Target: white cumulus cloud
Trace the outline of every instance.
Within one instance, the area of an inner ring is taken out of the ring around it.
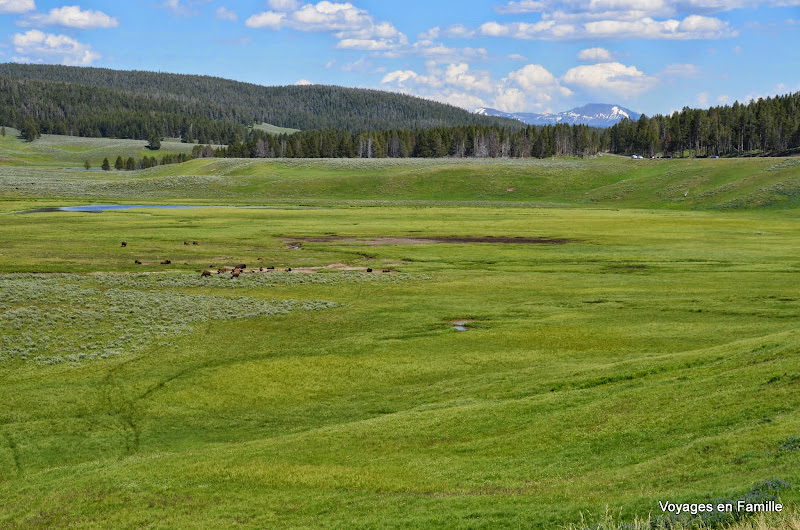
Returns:
[[[248,18],[245,23],[246,26],[252,28],[266,28],[276,30],[280,29],[286,17],[285,13],[269,12],[262,12]]]
[[[552,101],[560,101],[572,95],[572,91],[562,85],[558,79],[541,65],[531,64],[510,73],[501,80],[493,79],[488,72],[472,69],[467,62],[455,62],[439,67],[435,60],[427,61],[428,74],[421,74],[411,70],[398,70],[385,74],[380,83],[405,93],[410,93],[472,110],[479,107],[491,107],[510,112],[530,110],[545,110]]]
[[[34,0],[0,0],[0,14],[19,14],[28,12],[36,9]]]
[[[92,50],[91,46],[77,41],[68,36],[45,33],[38,30],[31,30],[24,33],[17,33],[11,38],[16,53],[20,55],[14,58],[19,62],[60,62],[66,65],[78,65],[82,66],[89,65],[102,57],[98,53]]]
[[[755,8],[762,4],[772,7],[788,4],[800,5],[800,0],[541,0],[516,0],[495,7],[496,11],[504,15],[538,14],[539,20],[532,20],[488,21],[478,27],[476,34],[486,36],[557,41],[562,40],[674,39],[718,39],[735,37],[739,32],[726,21],[709,15],[741,8]],[[594,60],[612,61],[612,57],[598,57]]]
[[[221,6],[215,12],[215,17],[219,20],[225,20],[234,22],[238,21],[238,15],[233,11]]]
[[[582,61],[595,62],[608,62],[612,60],[612,55],[610,51],[604,48],[598,47],[591,48],[582,50],[578,53],[577,58]]]
[[[535,12],[541,12],[549,8],[549,3],[545,1],[527,0],[520,0],[516,1],[512,1],[503,6],[498,6],[494,9],[500,13],[505,14],[515,14]]]
[[[618,62],[608,62],[591,65],[582,65],[568,70],[562,79],[565,84],[596,92],[611,93],[624,97],[632,96],[652,88],[657,81],[654,77],[647,76],[634,66],[626,66]]]
[[[688,40],[693,39],[716,39],[732,37],[738,34],[730,27],[729,23],[716,18],[707,17],[696,15],[691,15],[680,21],[675,19],[658,21],[648,17],[632,21],[610,20],[587,22],[584,26],[586,34],[595,38],[635,38]]]
[[[51,9],[47,14],[33,14],[26,17],[19,21],[17,25],[26,26],[34,26],[57,25],[65,27],[84,29],[107,28],[114,28],[119,25],[118,20],[100,11],[92,10],[83,10],[78,6],[63,6],[65,7]]]
[[[339,41],[336,47],[340,49],[349,49],[369,51],[375,51],[390,50],[396,48],[395,44],[385,40],[371,39],[360,39],[344,38]]]
[[[403,85],[406,81],[418,78],[418,74],[416,72],[409,70],[397,70],[386,74],[381,81],[382,84],[395,83],[399,85]]]
[[[248,18],[246,22],[247,27],[278,30],[284,27],[304,32],[331,32],[340,41],[338,47],[343,49],[378,50],[389,50],[407,44],[407,38],[389,22],[377,22],[369,12],[348,2],[332,2],[325,0],[300,6],[299,3],[282,0],[272,0],[267,4],[275,10],[256,14]]]
[[[270,8],[279,11],[293,11],[299,7],[299,2],[296,0],[269,0],[267,3]]]

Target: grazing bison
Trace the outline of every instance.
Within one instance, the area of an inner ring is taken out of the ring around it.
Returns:
[[[293,271],[292,270],[292,269],[293,268],[289,267],[284,271],[289,272]]]
[[[259,272],[264,272],[264,268],[263,267],[259,267]]]
[[[393,270],[386,268],[388,269],[383,269],[382,272],[385,273],[391,273],[392,271]]]
[[[367,267],[366,272],[369,273],[373,272],[373,269],[372,268],[368,268]]]
[[[184,241],[183,244],[187,246],[190,244],[186,241]]]
[[[241,264],[236,267],[237,268],[243,270],[247,268],[246,264]]]
[[[127,241],[122,241],[121,244],[122,247],[126,247],[127,245]]]
[[[201,272],[201,277],[210,277],[212,274],[213,273],[209,270],[205,270]]]
[[[231,278],[237,278],[240,276],[241,270],[240,270],[237,268],[236,270],[235,268],[231,274]]]
[[[134,263],[138,265],[142,265],[142,262],[137,259]]]
[[[193,240],[192,245],[196,246],[200,244],[199,243],[198,241],[194,241]]]
[[[273,266],[269,266],[268,265],[267,270],[275,270],[275,267]]]
[[[161,265],[167,265],[171,264],[171,261],[167,259],[168,260],[165,260],[161,261]]]

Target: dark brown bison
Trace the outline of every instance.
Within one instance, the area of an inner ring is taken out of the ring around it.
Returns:
[[[269,266],[265,269],[270,270],[275,270],[275,267],[273,266]]]
[[[167,265],[171,264],[171,261],[167,259],[168,260],[164,260],[159,264],[163,265]]]
[[[236,268],[243,270],[247,268],[246,264],[239,264],[241,265],[237,265]]]
[[[366,272],[369,273],[373,272],[373,269],[372,268],[368,268],[367,267]]]
[[[289,266],[288,268],[284,270],[287,272],[291,272],[292,270],[291,266],[290,268]]]
[[[122,241],[121,244],[122,247],[126,247],[127,245],[127,241]]]
[[[386,268],[388,269],[383,269],[382,272],[385,273],[391,273],[392,271],[393,270]]]
[[[188,241],[184,241],[183,244],[187,246],[189,245]]]
[[[134,263],[138,265],[142,265],[142,262],[138,260],[137,261],[136,259]]]
[[[199,243],[198,241],[194,241],[193,240],[192,245],[196,246],[200,244]]]
[[[213,273],[209,270],[205,270],[201,272],[201,277],[210,277],[212,274]]]

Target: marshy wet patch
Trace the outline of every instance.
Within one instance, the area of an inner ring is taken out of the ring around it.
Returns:
[[[475,321],[471,319],[457,319],[455,320],[450,320],[449,322],[453,330],[460,332],[464,332],[469,330],[472,328],[471,324]]]
[[[336,242],[361,244],[370,246],[385,245],[443,244],[468,244],[475,243],[498,244],[556,245],[563,245],[576,241],[564,238],[538,237],[506,236],[439,236],[429,237],[407,236],[392,236],[364,238],[345,236],[328,235],[316,237],[304,236],[284,237],[283,239],[293,245],[299,245],[303,242],[316,243],[327,243]]]
[[[107,211],[123,211],[139,209],[186,210],[215,208],[232,209],[257,210],[294,210],[323,209],[318,207],[294,206],[271,206],[249,205],[190,205],[168,204],[94,204],[88,205],[53,207],[44,207],[13,213],[18,214],[29,214],[63,212],[100,213]]]

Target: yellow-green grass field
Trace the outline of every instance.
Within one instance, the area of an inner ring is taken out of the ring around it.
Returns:
[[[288,128],[276,126],[268,123],[261,123],[252,127],[255,129],[267,132],[271,134],[291,134],[299,131],[299,129]]]
[[[667,525],[658,502],[693,503],[775,497],[791,512],[740,520],[735,528],[797,528],[795,505],[800,494],[800,218],[791,189],[800,173],[795,159],[633,161],[608,156],[593,160],[499,161],[289,161],[205,160],[135,172],[88,174],[41,167],[0,166],[0,521],[0,527],[32,527],[569,528]],[[274,206],[268,209],[142,209],[96,213],[22,211],[70,204],[119,203]],[[241,263],[278,270],[201,278],[200,271]],[[455,321],[467,321],[464,333],[452,328]]]
[[[117,157],[141,159],[145,156],[159,159],[166,154],[190,154],[194,145],[181,143],[175,139],[164,139],[161,150],[153,151],[146,148],[148,140],[134,140],[74,137],[70,136],[44,135],[30,143],[18,137],[20,131],[7,127],[5,136],[0,136],[0,167],[47,167],[70,168],[84,170],[84,164],[87,159],[92,169],[100,169],[104,158],[108,158],[112,168]]]

